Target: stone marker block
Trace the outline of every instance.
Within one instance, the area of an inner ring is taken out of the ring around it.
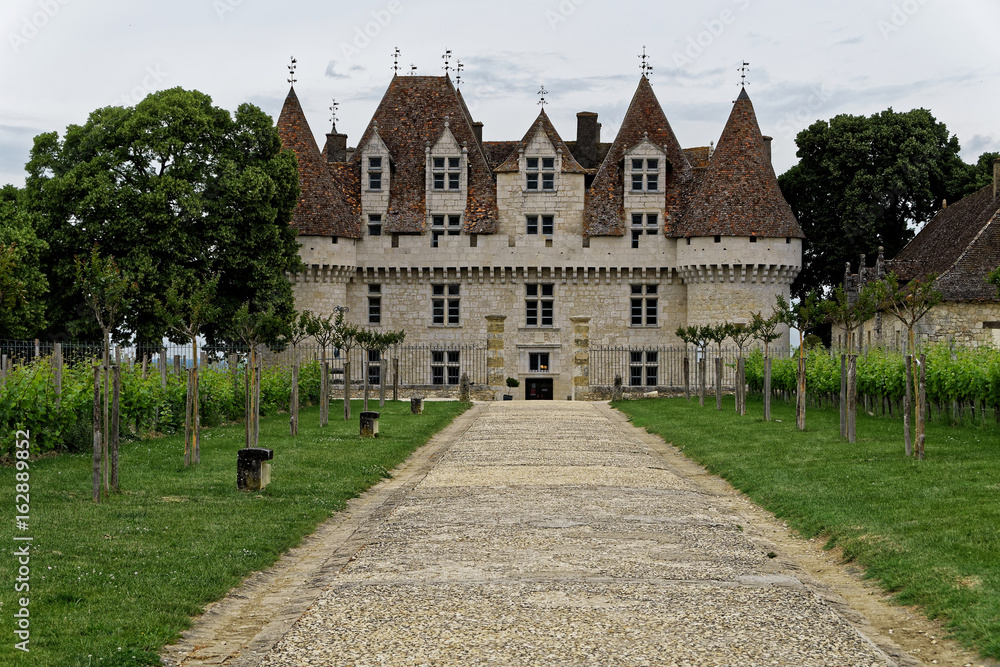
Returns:
[[[360,433],[361,437],[378,437],[378,421],[380,414],[379,412],[369,411],[360,413]]]
[[[239,490],[256,491],[265,487],[270,481],[270,461],[273,457],[273,450],[264,448],[244,448],[238,450],[237,471],[237,486]]]
[[[411,414],[417,415],[422,414],[423,408],[423,397],[411,397],[410,404],[411,402]]]

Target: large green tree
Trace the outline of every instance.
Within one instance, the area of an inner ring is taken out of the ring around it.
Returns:
[[[13,186],[7,185],[0,189],[0,338],[34,338],[45,328],[45,298],[48,291],[48,281],[41,269],[41,257],[48,247],[46,242],[38,238],[36,231],[36,218],[26,209],[23,192]]]
[[[818,121],[796,136],[800,162],[779,177],[779,184],[807,237],[803,255],[803,268],[793,286],[793,295],[801,298],[814,289],[827,296],[841,282],[846,261],[856,267],[861,253],[873,258],[881,245],[887,258],[893,258],[923,225],[940,209],[943,198],[953,202],[974,190],[983,169],[965,164],[959,156],[959,141],[924,108],[899,113],[891,109],[869,116],[839,115],[829,121]]]
[[[73,259],[96,244],[138,282],[142,294],[126,315],[123,334],[158,345],[168,326],[156,304],[176,279],[197,276],[218,279],[213,303],[220,316],[201,331],[211,342],[220,337],[241,305],[266,293],[288,319],[294,312],[291,288],[284,274],[299,267],[294,231],[288,226],[299,192],[294,154],[283,149],[272,119],[252,104],[242,104],[234,114],[212,105],[211,98],[203,93],[176,88],[151,94],[133,108],[111,107],[95,110],[84,125],[69,125],[62,139],[54,132],[36,136],[28,167],[26,192],[50,247],[43,258],[53,293],[48,312],[52,335],[88,320],[79,291],[73,289]]]

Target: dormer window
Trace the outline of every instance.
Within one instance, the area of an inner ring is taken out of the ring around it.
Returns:
[[[631,180],[633,192],[654,192],[659,191],[660,160],[656,158],[631,158]]]
[[[525,159],[526,190],[531,191],[555,191],[555,157],[530,157]]]
[[[431,229],[431,247],[436,249],[439,245],[439,240],[442,235],[456,236],[461,234],[461,215],[433,215]]]
[[[368,157],[368,189],[371,190],[378,191],[382,189],[382,156],[376,156],[374,157]]]
[[[452,190],[456,191],[460,189],[461,163],[461,157],[433,157],[432,167],[433,185],[433,190]]]

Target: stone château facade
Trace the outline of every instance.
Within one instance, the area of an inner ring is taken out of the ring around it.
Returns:
[[[576,142],[564,142],[543,109],[518,141],[485,141],[460,92],[447,76],[395,76],[355,148],[347,149],[347,137],[333,129],[320,152],[293,88],[288,94],[277,125],[284,144],[297,154],[302,195],[292,223],[298,230],[305,271],[294,278],[297,308],[323,314],[347,305],[349,319],[357,325],[407,331],[407,342],[441,348],[434,383],[457,383],[458,344],[489,343],[490,389],[500,395],[504,377],[519,378],[519,396],[564,398],[586,390],[586,345],[627,345],[635,349],[680,344],[674,333],[678,326],[748,320],[753,311],[770,312],[777,294],[786,296],[800,268],[802,231],[780,192],[770,160],[770,137],[762,137],[749,96],[742,90],[715,148],[681,149],[647,78],[643,75],[613,143],[602,143],[596,113],[579,112]],[[646,382],[655,386],[655,360]]]

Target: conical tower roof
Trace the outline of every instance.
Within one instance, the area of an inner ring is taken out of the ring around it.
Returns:
[[[691,167],[672,130],[647,78],[643,75],[614,141],[597,172],[588,194],[584,218],[584,234],[590,236],[623,235],[625,231],[623,158],[626,152],[646,139],[664,150],[669,169],[666,174],[664,193],[664,205],[668,218],[673,218],[683,208],[684,194],[692,177]]]
[[[295,91],[290,88],[278,120],[277,127],[284,147],[295,152],[298,164],[300,195],[291,223],[302,235],[329,236],[356,238],[361,237],[359,220],[351,211],[334,185],[330,169],[319,150]]]
[[[681,219],[671,232],[677,237],[710,236],[805,237],[781,191],[773,169],[767,157],[764,142],[749,95],[744,88],[735,103],[712,158]]]
[[[552,124],[543,108],[538,116],[503,164],[496,168],[496,172],[515,172],[519,170],[519,152],[526,147],[538,131],[543,132],[555,149],[562,151],[562,173],[587,173],[586,169],[579,164]]]

